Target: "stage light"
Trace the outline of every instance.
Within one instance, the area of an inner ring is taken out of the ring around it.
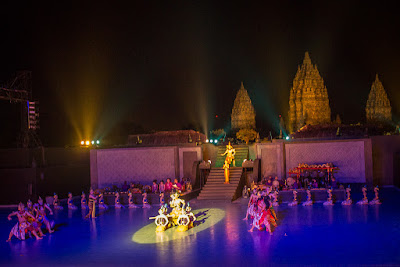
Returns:
[[[99,145],[100,143],[99,139],[98,141],[97,139],[96,144]]]
[[[94,145],[95,141],[94,142],[92,139],[91,144]]]
[[[90,141],[86,141],[85,143],[88,147],[90,145]]]
[[[206,143],[209,143],[209,139],[206,139]]]
[[[288,136],[286,136],[286,140],[289,140],[291,138]]]
[[[213,143],[213,139],[210,139],[209,142],[212,143]]]
[[[82,145],[86,144],[85,143],[82,139],[81,144]]]
[[[214,143],[217,144],[218,140],[216,139],[215,138]]]

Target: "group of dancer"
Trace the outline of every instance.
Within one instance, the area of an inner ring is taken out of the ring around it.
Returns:
[[[49,234],[53,233],[54,231],[52,228],[55,222],[51,221],[47,218],[46,211],[49,211],[50,215],[54,214],[52,210],[39,196],[38,203],[33,204],[29,199],[26,206],[22,203],[19,203],[18,210],[13,212],[8,215],[8,220],[11,221],[13,216],[16,216],[18,221],[11,230],[7,242],[11,241],[13,236],[21,240],[25,240],[27,236],[33,236],[37,239],[42,239],[44,235],[42,230],[42,226],[45,226]]]
[[[254,228],[262,231],[264,227],[272,236],[273,233],[271,229],[271,225],[277,228],[277,222],[276,224],[277,219],[276,214],[273,208],[273,203],[271,200],[274,196],[274,192],[272,192],[272,188],[268,187],[266,190],[262,191],[255,189],[253,189],[252,193],[249,200],[247,209],[246,216],[243,220],[248,220],[249,216],[252,220],[251,228],[248,232],[253,232]]]

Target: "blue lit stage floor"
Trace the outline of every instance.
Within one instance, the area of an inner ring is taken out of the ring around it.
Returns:
[[[400,264],[400,191],[391,188],[381,189],[381,197],[385,204],[378,206],[361,206],[353,205],[345,208],[338,204],[331,207],[324,207],[320,202],[310,207],[289,207],[285,203],[277,209],[279,224],[272,237],[264,231],[248,233],[249,223],[242,220],[246,209],[246,200],[240,200],[232,204],[221,204],[196,201],[191,202],[194,209],[205,209],[201,225],[182,235],[178,235],[172,231],[161,237],[155,235],[149,217],[157,214],[157,208],[115,210],[111,208],[95,220],[83,220],[80,209],[69,215],[68,210],[58,212],[54,217],[57,225],[56,232],[39,241],[34,240],[20,241],[15,239],[10,243],[5,242],[9,232],[15,221],[9,222],[6,217],[10,209],[0,209],[0,231],[2,239],[0,243],[0,264],[15,265],[95,265],[166,265],[171,266],[216,265],[225,266],[230,265],[297,264]],[[352,199],[360,199],[359,194]]]

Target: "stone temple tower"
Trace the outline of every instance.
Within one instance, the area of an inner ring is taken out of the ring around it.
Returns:
[[[391,107],[390,102],[382,84],[377,74],[374,82],[373,82],[366,105],[366,116],[367,122],[371,123],[382,122],[388,122],[392,120]]]
[[[250,98],[247,91],[244,87],[243,81],[234,101],[234,103],[231,115],[231,130],[237,130],[247,128],[254,129],[256,128],[255,117],[255,111]]]
[[[316,65],[314,66],[311,61],[309,54],[306,52],[302,65],[298,69],[295,77],[293,81],[293,86],[290,91],[289,108],[288,116],[289,118],[288,129],[291,134],[307,124],[313,125],[331,123],[331,112],[327,90],[324,84],[323,78],[320,75]]]

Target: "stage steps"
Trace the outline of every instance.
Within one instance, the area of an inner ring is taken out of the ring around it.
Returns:
[[[231,165],[231,167],[241,167],[244,160],[244,159],[248,159],[248,156],[249,150],[247,145],[232,145],[236,152],[235,155],[235,166]],[[215,163],[215,167],[223,167],[223,166],[226,156],[221,156],[225,151],[227,146],[223,145],[219,145],[221,146],[218,146],[217,154],[217,158]]]
[[[199,200],[221,200],[232,201],[237,188],[239,184],[242,173],[242,167],[230,167],[230,184],[224,184],[225,179],[224,176],[224,172],[223,168],[212,168],[208,177],[205,185],[197,198]]]

